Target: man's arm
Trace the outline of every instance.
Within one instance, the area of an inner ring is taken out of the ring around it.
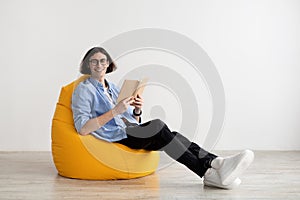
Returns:
[[[129,98],[124,99],[117,104],[114,108],[103,114],[97,117],[91,119],[86,122],[83,126],[79,132],[79,134],[84,135],[84,136],[89,134],[90,133],[99,129],[100,128],[116,116],[125,112],[129,106],[134,101],[132,97],[127,97]]]

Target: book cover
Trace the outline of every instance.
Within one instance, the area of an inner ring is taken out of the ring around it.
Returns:
[[[124,80],[123,84],[120,91],[117,101],[118,104],[121,100],[122,100],[128,97],[132,96],[136,97],[138,95],[136,94],[142,95],[143,92],[147,82],[148,82],[148,78],[144,78],[141,80]]]

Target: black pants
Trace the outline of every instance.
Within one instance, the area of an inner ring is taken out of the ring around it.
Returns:
[[[201,177],[203,177],[208,168],[211,168],[211,161],[217,157],[217,156],[208,152],[203,149],[197,144],[190,141],[185,137],[179,133],[170,131],[166,124],[162,120],[156,119],[139,125],[131,126],[130,125],[126,128],[126,132],[128,137],[116,142],[134,149],[139,149],[159,151],[165,151],[169,156],[188,167],[191,170]]]

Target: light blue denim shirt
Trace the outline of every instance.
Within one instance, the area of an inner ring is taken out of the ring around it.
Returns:
[[[118,95],[120,91],[114,84],[109,82],[105,80],[108,85],[108,89],[107,91],[112,97],[113,102],[112,104],[108,97],[104,92],[104,88],[102,84],[97,80],[90,77],[78,85],[73,93],[72,98],[72,105],[73,117],[76,130],[79,132],[86,122],[91,119],[99,116],[114,108],[117,100]],[[118,115],[97,130],[91,133],[93,135],[99,139],[111,142],[118,141],[127,137],[126,134],[126,125],[121,118],[125,118],[131,123],[139,124],[133,116],[133,107],[129,106],[128,110],[122,114]]]

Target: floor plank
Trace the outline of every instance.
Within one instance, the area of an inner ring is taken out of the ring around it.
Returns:
[[[164,154],[162,154],[159,168],[156,173],[149,176],[137,179],[112,181],[91,181],[70,179],[59,176],[53,164],[50,152],[0,152],[0,199],[225,199],[300,199],[300,151],[255,151],[255,161],[241,178],[243,182],[239,188],[232,190],[222,190],[203,186],[202,180],[183,166],[171,160]],[[223,151],[218,153],[223,156],[231,154],[236,152]]]

